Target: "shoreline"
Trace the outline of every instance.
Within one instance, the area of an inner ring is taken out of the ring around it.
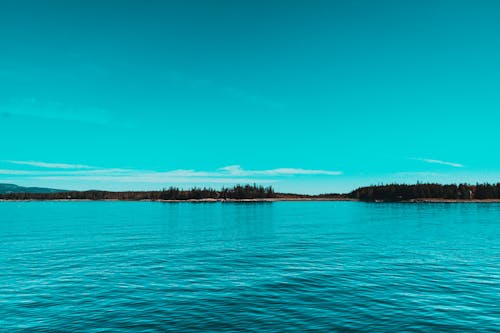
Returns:
[[[403,201],[399,201],[402,203],[500,203],[500,199],[449,199],[431,198],[427,198],[425,199],[414,199]]]
[[[380,203],[402,203],[407,204],[430,203],[500,203],[500,199],[472,199],[468,200],[460,199],[452,199],[432,198],[414,199],[399,201],[384,201],[380,200],[372,201],[364,201],[352,198],[332,198],[296,197],[294,198],[267,198],[245,199],[212,199],[214,198],[200,199],[172,200],[132,200],[110,199],[95,200],[87,199],[24,199],[15,199],[11,200],[5,199],[0,199],[0,202],[116,202],[120,201],[127,202],[150,202],[173,203],[255,203],[289,202],[359,202],[379,204]]]
[[[115,202],[119,201],[130,202],[153,202],[176,203],[215,203],[219,202],[223,203],[240,202],[268,202],[291,201],[350,201],[357,202],[360,200],[348,198],[306,198],[266,198],[244,199],[215,199],[211,198],[201,199],[172,200],[164,200],[160,199],[156,200],[151,199],[137,200],[108,199],[97,200],[85,199],[14,199],[10,200],[6,199],[0,199],[0,202],[71,202]]]

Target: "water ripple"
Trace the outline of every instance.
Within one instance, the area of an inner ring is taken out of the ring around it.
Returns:
[[[500,205],[426,205],[424,211],[420,205],[374,205],[357,203],[305,202],[274,203],[267,205],[207,205],[105,202],[83,203],[0,203],[0,332],[166,332],[274,332],[278,331],[375,332],[499,332],[500,322],[500,252]]]

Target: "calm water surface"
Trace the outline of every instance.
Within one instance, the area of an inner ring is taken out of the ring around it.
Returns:
[[[0,332],[160,332],[165,331],[194,332],[247,331],[252,332],[306,331],[351,332],[500,332],[500,204],[372,204],[349,202],[312,202],[171,204],[142,202],[0,202]]]

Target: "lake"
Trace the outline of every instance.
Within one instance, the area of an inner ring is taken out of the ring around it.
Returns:
[[[0,202],[0,331],[7,332],[215,332],[232,331],[255,332],[303,331],[352,332],[500,332],[500,204],[376,204],[353,202],[196,203],[120,202]]]

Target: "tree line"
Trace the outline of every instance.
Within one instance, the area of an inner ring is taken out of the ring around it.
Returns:
[[[393,184],[374,186],[362,187],[355,190],[349,194],[349,197],[365,201],[403,201],[415,199],[424,199],[428,198],[462,200],[481,199],[500,199],[500,183],[494,184],[487,183],[474,185],[464,184],[452,184],[446,185],[431,183],[418,183],[413,185],[401,184]]]
[[[160,192],[160,196],[159,199],[164,200],[179,200],[202,199],[250,199],[273,198],[277,196],[272,187],[266,187],[255,185],[238,185],[228,188],[223,187],[221,190],[215,190],[211,188],[193,188],[189,190],[182,190],[176,187],[171,187]]]
[[[420,199],[449,199],[453,200],[492,199],[500,199],[500,183],[494,184],[487,183],[474,185],[464,184],[453,184],[445,185],[433,183],[418,183],[413,185],[405,184],[392,184],[361,187],[347,194],[341,194],[335,193],[315,195],[306,195],[287,193],[276,193],[273,188],[254,185],[238,185],[218,190],[211,188],[196,187],[186,190],[175,187],[166,188],[160,191],[125,191],[117,192],[93,190],[89,191],[64,191],[52,193],[16,193],[0,194],[0,200],[124,200],[129,201],[152,200],[197,200],[204,199],[227,200],[280,198],[298,199],[302,198],[313,199],[352,199],[364,201],[388,201],[393,202]]]
[[[184,190],[177,187],[171,187],[158,191],[124,191],[118,192],[93,190],[87,191],[69,191],[53,193],[16,193],[0,194],[0,199],[5,200],[125,200],[129,201],[152,200],[185,200],[208,199],[256,199],[273,198],[277,196],[272,187],[267,187],[259,186],[255,185],[238,185],[231,187],[218,190],[210,188],[201,188],[195,187],[188,190]]]

